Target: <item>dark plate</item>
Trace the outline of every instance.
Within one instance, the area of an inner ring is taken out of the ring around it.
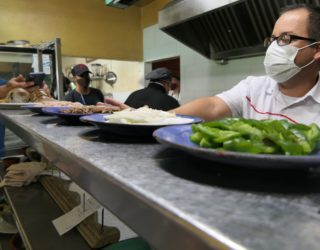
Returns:
[[[22,108],[27,109],[34,113],[39,114],[43,114],[42,108],[44,107],[42,106],[38,106],[35,104],[31,104],[27,105],[23,105]]]
[[[235,152],[214,150],[214,149],[203,148],[193,143],[188,139],[191,134],[191,125],[182,125],[180,126],[176,126],[164,127],[156,130],[153,134],[157,141],[159,142],[173,147],[187,152],[195,156],[217,162],[245,167],[267,169],[301,168],[320,167],[320,148],[318,148],[314,154],[305,156],[270,155],[264,154],[252,154]]]
[[[17,109],[21,109],[24,107],[22,106],[30,105],[34,105],[34,103],[0,103],[0,110],[3,109],[10,109],[14,110]]]
[[[88,122],[95,125],[101,129],[114,133],[122,135],[133,136],[152,136],[153,131],[161,127],[168,126],[174,126],[172,125],[159,125],[137,124],[129,124],[113,123],[109,123],[107,122],[107,118],[108,114],[93,114],[95,115],[90,115],[81,117],[80,120],[84,122]],[[188,116],[176,115],[180,117],[192,119],[192,123],[198,123],[202,121],[201,119],[197,117]]]
[[[66,120],[70,122],[80,122],[79,118],[83,116],[89,115],[87,114],[78,113],[68,114],[62,113],[59,111],[64,110],[70,109],[70,107],[44,107],[43,109],[42,107],[42,112],[46,114],[53,115],[57,116]]]

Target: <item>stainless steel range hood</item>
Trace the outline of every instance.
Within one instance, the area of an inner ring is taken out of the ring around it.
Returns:
[[[162,9],[159,14],[159,23],[160,29],[189,47],[193,49],[209,59],[220,60],[224,61],[229,59],[259,55],[264,54],[265,50],[263,44],[264,38],[271,35],[274,24],[279,15],[280,10],[283,6],[297,2],[305,2],[319,4],[317,0],[296,1],[284,0],[183,0],[173,0]]]
[[[124,9],[127,8],[132,5],[136,2],[138,1],[136,0],[105,0],[105,5],[113,7],[118,8]]]

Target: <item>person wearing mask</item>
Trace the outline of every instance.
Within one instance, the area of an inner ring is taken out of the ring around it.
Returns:
[[[167,111],[168,110],[176,108],[180,106],[177,100],[172,97],[168,95],[171,85],[171,80],[172,76],[170,71],[166,68],[157,68],[146,75],[145,79],[150,81],[147,87],[143,89],[135,91],[136,92],[131,93],[125,102],[125,104],[131,107],[135,108],[139,108],[144,106],[148,106],[149,108]]]
[[[228,117],[239,117],[257,119],[286,119],[294,123],[301,123],[306,124],[315,123],[320,125],[320,80],[319,76],[320,66],[320,7],[307,4],[296,4],[284,8],[275,24],[271,37],[266,40],[267,49],[264,61],[265,70],[267,75],[263,76],[250,76],[240,82],[232,88],[215,96],[196,99],[172,111],[179,114],[199,116],[205,120],[213,120]],[[124,104],[111,100],[105,100],[108,102],[117,105],[121,108],[125,108]]]
[[[71,72],[73,76],[73,79],[76,84],[76,89],[75,89],[68,93],[65,97],[65,101],[78,102],[79,102],[85,105],[95,105],[99,102],[104,102],[104,97],[101,91],[100,90],[95,88],[89,87],[91,81],[89,73],[91,73],[86,65],[82,64],[78,64],[72,68]]]

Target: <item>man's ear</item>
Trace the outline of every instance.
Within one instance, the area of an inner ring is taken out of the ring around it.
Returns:
[[[317,51],[315,55],[314,54],[314,58],[316,61],[320,61],[320,43],[316,44],[316,51]]]

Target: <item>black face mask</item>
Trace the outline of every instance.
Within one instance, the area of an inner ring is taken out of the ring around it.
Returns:
[[[81,87],[88,88],[90,84],[90,78],[88,77],[83,77],[80,79],[75,80],[77,81],[77,82]]]

